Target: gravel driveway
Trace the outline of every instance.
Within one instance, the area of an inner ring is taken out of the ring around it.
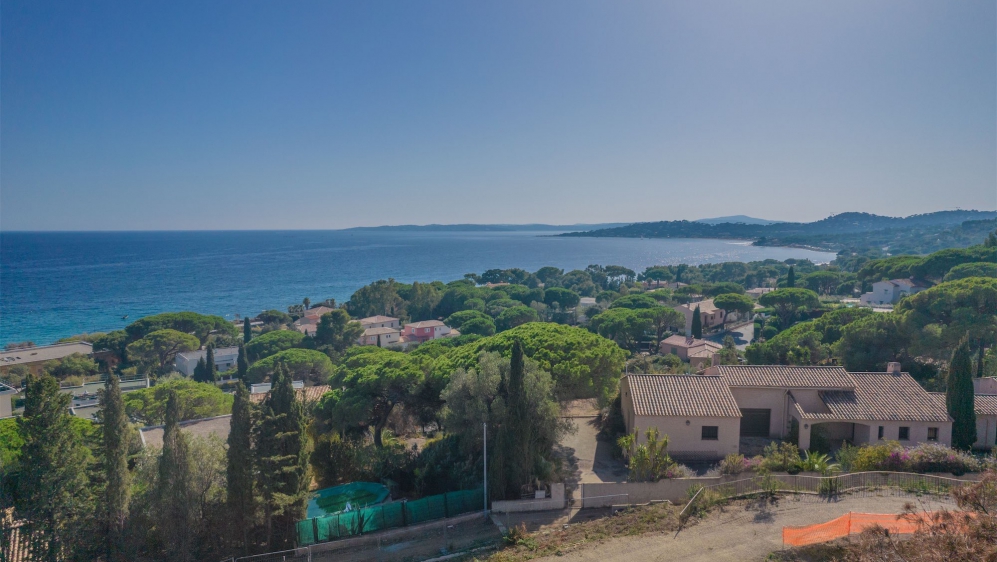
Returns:
[[[792,496],[780,498],[775,504],[763,504],[756,501],[742,501],[734,503],[677,533],[626,538],[615,538],[597,545],[559,556],[543,559],[602,562],[669,561],[711,562],[731,560],[743,561],[764,560],[771,552],[782,549],[781,535],[782,527],[789,525],[805,525],[827,521],[851,511],[869,513],[899,513],[906,502],[915,502],[921,509],[932,510],[942,507],[955,508],[951,499],[938,497],[869,496],[848,496],[836,502],[828,502],[809,496]]]

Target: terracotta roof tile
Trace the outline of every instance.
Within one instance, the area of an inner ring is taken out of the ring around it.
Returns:
[[[697,375],[628,375],[626,379],[630,387],[636,415],[645,416],[687,416],[710,417],[741,417],[740,411],[729,388],[720,377]]]
[[[320,386],[307,387],[296,390],[297,397],[305,403],[317,402],[325,393],[331,390],[330,385],[318,385]],[[262,403],[268,394],[268,392],[254,393],[250,394],[251,401],[255,403]]]
[[[974,394],[974,408],[976,416],[997,416],[997,395],[987,394]],[[936,400],[942,408],[947,408],[946,401],[946,397],[945,393],[937,392],[932,392],[931,394]]]
[[[705,372],[709,375],[721,375],[731,387],[774,387],[830,389],[851,389],[855,387],[855,382],[846,370],[839,366],[794,366],[772,365],[727,365],[712,367]]]
[[[855,389],[850,391],[823,391],[819,395],[831,413],[804,413],[803,417],[809,419],[861,420],[884,421],[927,421],[946,422],[950,419],[944,406],[906,373],[849,373],[856,383]]]

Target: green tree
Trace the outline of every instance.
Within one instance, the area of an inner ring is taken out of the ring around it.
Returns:
[[[900,362],[906,365],[913,361],[911,351],[913,338],[901,316],[894,313],[873,313],[841,327],[841,338],[833,347],[835,355],[840,358],[842,364],[847,370],[856,372],[869,371],[884,371],[889,362]]]
[[[304,334],[296,330],[274,330],[256,337],[245,346],[248,363],[252,363],[286,350],[294,348],[301,347],[304,339]]]
[[[557,287],[552,287],[546,290],[545,288],[543,302],[549,306],[554,306],[555,303],[563,309],[568,309],[576,307],[580,301],[580,296],[576,293],[568,289]]]
[[[759,298],[759,303],[765,306],[774,308],[782,329],[790,328],[801,309],[813,309],[819,307],[819,299],[817,294],[810,290],[799,288],[783,288],[766,293]]]
[[[754,309],[754,301],[749,297],[741,294],[727,293],[714,297],[714,305],[725,311],[725,326],[727,315],[734,313],[741,315],[749,315]]]
[[[253,336],[250,318],[248,316],[244,318],[243,325],[243,343],[245,344],[249,343]]]
[[[158,475],[156,495],[157,518],[157,529],[165,549],[166,560],[184,562],[196,560],[194,554],[197,516],[195,499],[191,493],[193,489],[190,445],[187,436],[179,429],[180,409],[179,398],[175,392],[169,392],[166,402],[162,452],[158,464]]]
[[[482,319],[493,321],[490,317],[482,312],[475,310],[464,310],[455,313],[446,318],[445,324],[464,333],[464,325],[471,320]]]
[[[262,312],[257,316],[257,320],[268,326],[282,326],[291,324],[293,320],[288,314],[282,311],[274,309],[270,309]]]
[[[199,343],[197,337],[171,329],[163,329],[151,332],[127,346],[127,355],[131,360],[149,368],[153,368],[162,373],[169,371],[177,353],[199,349]]]
[[[131,476],[128,467],[128,461],[130,428],[123,401],[118,376],[112,375],[107,378],[104,390],[100,395],[100,425],[102,436],[102,456],[105,481],[104,492],[105,555],[109,562],[125,559],[125,541],[124,530],[128,515]]]
[[[347,348],[357,343],[364,331],[362,325],[357,321],[353,321],[345,310],[337,309],[322,315],[318,324],[314,338],[317,348],[333,357],[343,353]]]
[[[493,352],[484,352],[477,357],[476,367],[469,370],[458,369],[451,375],[442,395],[447,407],[444,409],[446,426],[458,436],[463,449],[477,458],[482,450],[482,422],[488,422],[488,452],[490,496],[496,498],[506,497],[507,491],[512,490],[510,497],[519,497],[519,486],[535,478],[548,479],[555,460],[552,447],[569,428],[559,416],[560,408],[552,393],[553,382],[550,374],[542,370],[536,362],[524,357],[522,381],[517,408],[521,419],[514,422],[507,406],[509,402],[508,389],[511,385],[511,360]],[[509,433],[523,437],[520,441],[512,443],[513,450],[504,451],[509,442],[505,435]]]
[[[92,553],[93,515],[97,508],[88,475],[93,459],[89,449],[78,432],[73,430],[73,416],[69,414],[70,395],[59,392],[59,384],[53,377],[29,375],[25,389],[25,407],[23,416],[17,420],[19,432],[24,442],[20,452],[19,469],[16,477],[15,518],[31,522],[34,533],[28,548],[32,560],[64,560],[68,554],[70,559],[87,560]]]
[[[997,278],[997,263],[977,262],[972,263],[966,263],[955,266],[945,274],[944,281],[950,281],[972,277],[982,277]]]
[[[393,278],[386,280],[380,280],[363,287],[354,292],[345,306],[350,315],[360,318],[378,315],[396,316],[403,310],[404,302],[398,293],[398,285]]]
[[[208,337],[212,332],[232,336],[237,336],[237,329],[232,323],[219,316],[205,315],[192,312],[169,312],[146,317],[140,319],[127,326],[125,330],[133,341],[141,339],[155,331],[164,330],[174,330],[185,334],[194,335],[199,341],[198,345],[207,343]]]
[[[294,545],[295,523],[305,517],[305,503],[308,484],[307,457],[307,437],[305,431],[305,415],[302,403],[296,399],[291,378],[283,368],[278,368],[275,374],[273,387],[261,406],[261,416],[256,428],[257,487],[260,493],[268,546],[274,551]]]
[[[530,322],[539,322],[539,316],[535,310],[527,306],[519,305],[503,310],[496,319],[496,326],[501,332]]]
[[[795,268],[792,266],[790,266],[788,271],[786,285],[787,288],[795,288]]]
[[[974,399],[973,376],[971,353],[967,342],[964,342],[956,348],[949,365],[946,393],[946,403],[949,414],[953,419],[952,434],[952,447],[959,449],[969,450],[977,439]]]
[[[237,376],[239,380],[244,382],[247,380],[249,364],[245,347],[245,344],[240,344],[237,360]]]
[[[424,374],[417,362],[408,354],[375,347],[353,348],[347,352],[331,380],[334,390],[326,394],[320,402],[316,415],[321,424],[344,433],[372,430],[375,446],[383,447],[382,434],[389,417],[396,406],[407,404],[413,406],[417,403],[419,387],[424,382]]]
[[[702,338],[703,330],[702,320],[701,315],[701,310],[698,304],[693,311],[691,326],[691,333],[692,337],[698,339]]]
[[[203,363],[199,360],[198,366],[201,367],[200,378],[198,378],[198,374],[196,368],[195,370],[194,381],[201,382],[210,383],[215,381],[217,377],[217,368],[214,357],[214,350],[213,346],[209,344],[207,347],[205,359],[203,359]]]
[[[252,447],[253,420],[250,394],[241,380],[236,385],[228,438],[227,461],[227,494],[226,503],[232,519],[232,528],[241,535],[241,546],[244,554],[249,555],[250,545],[249,535],[256,522],[256,503],[254,493],[254,459]]]
[[[821,295],[826,295],[834,293],[842,281],[842,277],[840,273],[834,271],[824,270],[820,270],[808,274],[802,278],[802,282],[805,287]]]
[[[98,337],[92,343],[94,352],[103,351],[109,351],[113,355],[113,359],[107,360],[116,363],[120,363],[126,359],[126,348],[131,339],[128,333],[123,330],[115,330]]]
[[[164,424],[167,402],[171,393],[176,395],[180,421],[203,418],[227,414],[231,412],[232,396],[227,394],[215,385],[210,383],[201,383],[181,377],[172,377],[159,382],[155,386],[130,392],[122,395],[128,417],[138,419],[146,425]]]
[[[46,371],[58,380],[62,381],[70,377],[76,377],[83,378],[96,376],[99,372],[99,367],[91,358],[81,353],[75,353],[58,360],[48,361],[43,365]]]
[[[647,332],[651,329],[652,321],[646,316],[639,313],[651,309],[609,308],[590,319],[590,327],[601,336],[614,341],[622,347],[635,351]]]
[[[459,330],[461,333],[466,335],[471,334],[483,336],[490,336],[496,334],[496,325],[491,319],[487,317],[476,318],[464,323]]]
[[[615,300],[610,304],[610,308],[646,309],[659,306],[657,300],[650,296],[645,294],[633,294],[622,296]]]
[[[744,287],[738,283],[728,282],[720,282],[712,285],[703,293],[708,297],[713,297],[724,294],[734,294],[743,295],[745,291]]]
[[[672,308],[660,306],[638,310],[637,315],[648,320],[655,331],[655,345],[659,344],[667,330],[673,327],[677,327],[684,326],[684,322],[685,318],[683,314]]]
[[[724,336],[723,347],[720,352],[717,353],[715,365],[736,365],[740,364],[739,356],[740,356],[734,340],[730,335]]]
[[[272,381],[279,365],[283,365],[289,376],[294,380],[300,380],[324,385],[333,371],[333,364],[327,355],[319,351],[306,349],[288,349],[256,362],[249,367],[247,375],[249,381],[254,383],[263,382],[269,376]]]
[[[195,365],[192,375],[192,380],[199,382],[205,382],[206,377],[207,365],[204,357],[200,357]]]
[[[433,312],[439,303],[442,297],[441,284],[435,283],[422,283],[414,282],[409,290],[406,290],[403,296],[405,300],[405,304],[404,308],[407,316],[411,321],[418,321],[433,319]]]

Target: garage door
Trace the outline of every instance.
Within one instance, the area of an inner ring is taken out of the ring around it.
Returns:
[[[742,416],[740,428],[740,435],[743,437],[769,437],[771,409],[741,409]]]

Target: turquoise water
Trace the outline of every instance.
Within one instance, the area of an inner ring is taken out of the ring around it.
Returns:
[[[381,484],[366,482],[353,482],[348,484],[323,489],[316,491],[314,497],[308,501],[306,518],[310,519],[344,511],[348,502],[353,510],[375,505],[382,503],[388,498],[390,492],[387,487]]]
[[[330,297],[343,302],[358,288],[375,280],[392,277],[403,282],[459,279],[468,272],[517,267],[533,271],[550,264],[568,270],[594,264],[618,264],[639,271],[650,265],[797,258],[825,262],[834,258],[833,254],[799,249],[749,246],[746,242],[694,239],[556,238],[550,232],[384,231],[322,231],[0,233],[0,344],[28,339],[40,345],[77,333],[117,329],[140,317],[165,311],[188,310],[231,317],[299,303],[305,296],[316,302]]]

